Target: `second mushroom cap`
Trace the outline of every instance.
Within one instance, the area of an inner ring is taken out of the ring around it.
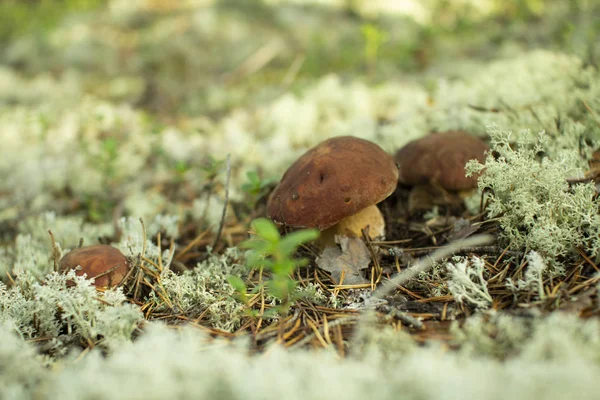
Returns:
[[[469,160],[476,159],[481,162],[485,162],[485,152],[489,150],[489,146],[480,139],[465,132],[459,131],[450,131],[442,133],[435,133],[410,142],[397,151],[395,158],[399,166],[399,182],[406,185],[413,185],[429,183],[436,183],[447,190],[462,190],[477,187],[477,176],[466,177],[464,167]]]
[[[126,257],[117,248],[107,245],[92,245],[74,249],[67,253],[60,261],[59,271],[64,273],[71,269],[75,269],[78,276],[86,274],[88,278],[95,278],[94,285],[99,288],[107,288],[114,287],[122,283],[126,276],[130,268],[129,262]],[[82,269],[76,269],[78,265]]]

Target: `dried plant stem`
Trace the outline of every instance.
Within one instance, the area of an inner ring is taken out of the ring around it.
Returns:
[[[435,251],[430,255],[419,261],[414,267],[406,269],[392,279],[386,282],[373,294],[372,299],[377,300],[381,299],[388,294],[398,286],[415,277],[419,274],[427,271],[433,267],[434,263],[455,253],[465,248],[481,246],[488,244],[494,239],[489,235],[477,235],[472,237],[451,243]]]
[[[356,332],[352,340],[354,345],[363,339],[367,330],[368,322],[374,319],[374,306],[387,295],[393,291],[397,286],[401,285],[417,276],[421,273],[425,272],[432,268],[436,262],[453,254],[465,248],[487,245],[492,242],[493,238],[491,235],[478,235],[453,242],[435,251],[430,255],[423,258],[414,266],[403,271],[393,278],[383,283],[381,287],[372,295],[365,309],[358,320]]]
[[[336,319],[332,321],[328,322],[328,330],[335,327],[353,323],[360,319],[360,316],[356,315],[354,316],[349,316]],[[291,346],[290,345],[290,349],[295,349],[300,348],[311,342],[317,336],[316,332],[313,332]],[[324,325],[316,329],[319,331],[324,330]]]
[[[58,272],[59,268],[59,261],[61,257],[61,252],[57,244],[56,243],[55,238],[51,230],[48,230],[49,235],[50,235],[52,247],[52,255],[54,272]]]
[[[220,222],[216,237],[213,244],[213,248],[215,248],[219,241],[221,237],[225,221],[226,213],[228,205],[229,199],[229,187],[231,175],[231,156],[232,155],[228,154],[226,160],[226,171],[225,196],[223,208]]]

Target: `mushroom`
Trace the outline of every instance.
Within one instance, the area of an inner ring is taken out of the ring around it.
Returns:
[[[343,235],[351,237],[360,237],[362,229],[369,227],[369,236],[373,238],[383,236],[385,229],[384,219],[376,204],[388,197],[396,188],[398,177],[398,170],[392,157],[377,145],[367,140],[348,136],[342,136],[326,140],[304,154],[287,170],[269,198],[267,206],[267,215],[277,223],[294,228],[317,228],[323,232],[317,244],[322,248],[333,244],[335,235]]]
[[[478,138],[462,131],[450,131],[442,133],[435,133],[409,143],[396,152],[395,159],[399,167],[399,183],[406,185],[431,184],[438,185],[446,190],[455,191],[471,189],[477,187],[477,176],[466,177],[465,165],[469,160],[476,159],[481,162],[485,162],[485,154],[489,149],[488,145]]]
[[[59,271],[64,273],[72,269],[76,270],[76,275],[80,276],[84,274],[89,278],[94,278],[94,285],[98,288],[109,288],[117,286],[123,282],[128,273],[130,268],[130,264],[126,256],[121,253],[118,249],[108,245],[91,245],[77,248],[69,252],[60,260]]]

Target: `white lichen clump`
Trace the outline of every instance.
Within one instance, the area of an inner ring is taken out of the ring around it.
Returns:
[[[245,277],[247,273],[246,268],[240,261],[242,256],[236,248],[230,248],[222,255],[210,254],[207,260],[199,263],[194,269],[186,271],[179,275],[169,270],[165,271],[161,278],[161,282],[171,303],[167,304],[162,297],[153,292],[150,294],[149,301],[156,305],[156,311],[167,311],[185,315],[189,318],[194,319],[201,315],[215,328],[227,331],[232,331],[239,327],[245,306],[234,298],[235,290],[226,279],[230,275]]]
[[[491,137],[492,150],[500,153],[497,159],[492,153],[488,154],[485,165],[472,160],[466,167],[470,173],[483,172],[479,179],[479,187],[486,190],[488,203],[487,209],[489,217],[499,221],[504,239],[515,248],[535,250],[552,261],[552,272],[561,273],[559,265],[554,261],[558,258],[572,255],[578,246],[595,254],[600,244],[600,218],[598,214],[599,201],[595,198],[596,190],[593,183],[584,183],[568,184],[567,178],[581,177],[580,157],[576,149],[565,149],[551,157],[545,154],[550,138],[544,132],[540,132],[536,141],[530,142],[527,132],[517,135],[493,125],[487,129]],[[512,141],[516,141],[516,149],[511,147]]]
[[[66,274],[51,273],[46,276],[43,282],[38,282],[31,274],[23,273],[18,278],[18,286],[8,287],[0,282],[0,323],[13,329],[25,340],[36,339],[45,341],[48,349],[63,355],[72,345],[82,342],[88,345],[101,345],[105,348],[114,348],[131,339],[134,332],[143,319],[141,311],[133,305],[128,303],[121,289],[111,289],[102,293],[97,291],[90,280],[75,275],[75,271],[71,270]]]
[[[479,309],[485,309],[491,306],[492,302],[492,298],[487,287],[487,282],[484,276],[485,270],[485,262],[481,257],[474,256],[469,259],[465,257],[454,257],[451,262],[447,263],[446,266],[450,276],[448,283],[448,288],[457,302],[462,303],[467,303]]]
[[[544,290],[543,281],[544,275],[547,271],[548,267],[542,256],[538,253],[532,250],[527,256],[527,266],[524,273],[523,279],[519,279],[514,283],[511,278],[506,278],[506,287],[515,294],[519,292],[535,293],[538,299],[543,300],[546,296]]]
[[[529,323],[517,318],[492,314],[485,317],[476,317],[462,329],[456,329],[458,352],[450,353],[438,345],[416,346],[405,333],[386,330],[378,334],[374,329],[360,350],[342,359],[331,348],[324,351],[290,351],[271,345],[262,356],[251,355],[246,339],[229,343],[209,338],[195,328],[170,329],[157,323],[150,323],[142,337],[107,355],[96,348],[80,359],[67,359],[61,364],[60,373],[43,369],[30,344],[24,343],[1,326],[0,364],[13,366],[0,377],[2,395],[74,399],[82,396],[100,399],[125,399],[135,397],[154,399],[192,394],[197,399],[221,398],[226,399],[315,399],[344,391],[346,398],[358,400],[370,395],[379,399],[396,399],[399,392],[406,399],[443,399],[456,397],[529,399],[540,396],[550,400],[575,397],[593,400],[600,366],[598,357],[600,326],[596,321],[581,321],[574,317],[559,315]],[[273,386],[271,377],[275,376],[286,385]],[[532,387],[532,381],[544,383]]]

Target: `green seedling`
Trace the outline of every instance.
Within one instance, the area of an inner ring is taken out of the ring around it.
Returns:
[[[279,305],[271,309],[269,313],[285,315],[297,299],[296,289],[298,284],[292,277],[293,272],[299,267],[309,264],[306,258],[294,259],[293,256],[300,245],[317,239],[320,231],[313,229],[306,229],[290,233],[282,237],[274,223],[267,219],[261,218],[253,221],[251,226],[256,236],[240,244],[241,247],[250,250],[246,260],[246,265],[250,268],[257,268],[268,271],[270,275],[270,279],[259,284],[253,291],[255,293],[264,288],[267,294],[279,300]],[[238,300],[247,303],[248,290],[245,283],[239,277],[231,276],[227,279],[236,291]]]
[[[185,181],[185,175],[190,169],[190,168],[189,164],[184,161],[177,161],[177,162],[174,167],[175,176],[176,182],[180,183]]]
[[[370,70],[373,70],[377,62],[381,47],[387,40],[387,35],[381,30],[376,26],[372,24],[366,24],[361,27],[361,32],[365,42],[364,47],[364,54],[367,65]]]
[[[104,163],[104,169],[106,176],[110,178],[114,177],[116,172],[116,168],[115,163],[118,156],[118,141],[114,138],[110,137],[110,138],[105,139],[101,142],[102,152],[102,159]]]
[[[242,184],[241,189],[246,193],[247,193],[250,199],[250,204],[253,209],[257,201],[267,193],[269,185],[270,185],[275,181],[272,179],[261,179],[261,178],[256,171],[248,171],[246,174],[247,179],[246,183]]]
[[[225,162],[225,159],[217,159],[210,154],[205,164],[201,167],[202,171],[206,174],[207,181],[213,181],[219,173],[221,169]]]

